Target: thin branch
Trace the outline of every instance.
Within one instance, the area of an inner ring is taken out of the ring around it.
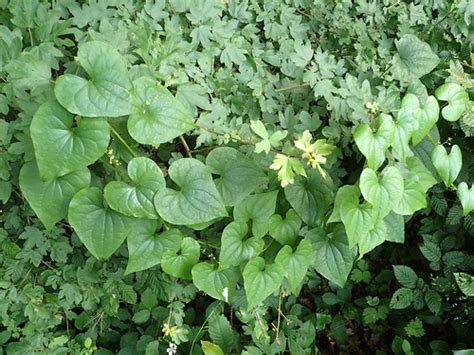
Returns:
[[[112,132],[117,138],[125,147],[132,155],[134,157],[139,157],[139,156],[127,143],[114,128],[110,125],[110,128]]]
[[[181,134],[179,137],[179,138],[185,150],[188,157],[191,158],[193,157],[190,149],[185,139]]]

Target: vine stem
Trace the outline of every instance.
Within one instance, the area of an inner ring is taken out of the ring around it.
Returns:
[[[191,150],[188,145],[185,139],[181,134],[179,137],[179,138],[185,150],[188,157],[191,158],[193,157],[191,151]]]
[[[211,317],[213,316],[217,308],[216,306],[210,313],[201,326],[198,331],[192,342],[191,348],[190,351],[190,355],[193,351],[193,349],[196,341],[198,337]]]
[[[139,157],[139,156],[127,143],[114,128],[110,125],[110,128],[112,132],[116,137],[125,147],[132,155],[134,157]]]

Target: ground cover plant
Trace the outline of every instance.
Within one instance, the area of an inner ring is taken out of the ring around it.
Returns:
[[[0,354],[307,354],[324,353],[465,354],[473,351],[474,307],[474,204],[473,3],[467,0],[374,1],[236,0],[76,1],[0,0]]]

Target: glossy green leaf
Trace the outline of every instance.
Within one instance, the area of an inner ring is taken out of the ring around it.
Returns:
[[[402,107],[398,113],[397,119],[394,123],[394,133],[393,137],[392,148],[395,154],[400,161],[405,161],[406,158],[412,156],[413,154],[410,148],[409,142],[413,134],[416,130],[418,126],[418,123],[415,115],[411,109]]]
[[[255,257],[247,263],[243,271],[244,286],[249,309],[261,304],[266,298],[279,289],[285,273],[283,266],[280,263],[266,264],[265,260],[261,257]]]
[[[108,43],[97,41],[90,41],[79,46],[78,55],[79,62],[88,75],[89,79],[82,78],[76,75],[68,74],[63,75],[58,78],[54,89],[56,97],[63,107],[72,113],[89,117],[116,117],[130,114],[132,110],[131,95],[130,97],[131,84],[128,73],[126,60]]]
[[[266,183],[267,177],[259,166],[253,161],[235,149],[228,147],[219,147],[211,151],[206,158],[206,164],[210,169],[212,174],[220,175],[214,182],[223,199],[226,206],[233,206],[241,201],[247,196],[252,193],[260,186]]]
[[[106,260],[117,250],[124,241],[129,233],[135,226],[135,220],[129,217],[123,215],[105,206],[102,191],[98,188],[94,187],[90,187],[81,190],[74,195],[69,206],[68,215],[69,222],[81,241],[93,256],[100,260]]]
[[[370,229],[372,229],[374,222],[372,212],[372,207],[367,203],[359,204],[359,199],[360,193],[358,187],[347,185],[339,189],[336,196],[336,200],[339,206],[339,213],[342,221],[345,227],[348,239],[348,244],[351,248],[357,244],[361,240],[365,238]]]
[[[334,186],[332,181],[328,175],[324,179],[318,171],[313,169],[308,171],[307,178],[300,176],[295,177],[295,181],[294,184],[288,185],[284,190],[286,198],[292,207],[298,214],[305,223],[311,226],[316,224],[319,218],[321,218],[327,211],[334,198]]]
[[[281,263],[284,267],[286,279],[287,277],[290,290],[295,294],[297,294],[299,287],[305,276],[309,267],[312,263],[313,259],[313,251],[311,242],[308,240],[302,240],[294,251],[291,247],[287,245],[282,247],[275,259],[275,263]]]
[[[321,228],[312,229],[305,235],[312,243],[314,252],[313,265],[316,271],[326,278],[340,287],[344,287],[348,276],[352,269],[354,258],[351,250],[348,246],[346,234],[342,224],[338,224],[328,236]]]
[[[403,216],[399,215],[392,211],[383,219],[385,223],[387,231],[387,236],[385,240],[398,243],[404,243],[405,239],[405,224]]]
[[[375,171],[369,168],[364,169],[360,177],[360,190],[366,201],[370,202],[373,206],[372,213],[374,220],[385,217],[400,201],[403,195],[404,187],[403,177],[398,168],[391,166],[384,170],[382,175],[380,178]]]
[[[177,225],[190,225],[208,222],[218,218],[227,216],[227,212],[225,208],[221,197],[215,186],[208,168],[204,164],[197,160],[192,158],[184,158],[173,162],[168,171],[170,177],[180,189],[178,190],[168,188],[162,189],[155,195],[154,201],[156,209],[161,217],[168,222]]]
[[[428,96],[424,104],[421,103],[416,95],[409,93],[403,98],[401,105],[401,110],[406,111],[408,116],[409,114],[415,122],[415,129],[413,130],[411,135],[414,146],[415,145],[422,141],[424,137],[428,134],[439,119],[439,105],[436,99],[432,96]]]
[[[254,236],[252,237],[247,237],[248,231],[247,223],[235,221],[225,227],[222,233],[220,253],[219,260],[221,265],[226,266],[238,266],[243,262],[256,256],[263,250],[264,242],[262,238]]]
[[[132,138],[142,144],[152,144],[156,145],[164,143],[173,139],[195,128],[192,116],[189,112],[167,89],[151,79],[146,77],[142,77],[134,81],[133,84],[137,101],[134,108],[134,112],[130,115],[127,124],[128,130]]]
[[[397,78],[404,80],[409,80],[415,78],[419,78],[431,72],[438,64],[440,60],[427,43],[422,41],[412,34],[405,34],[400,40],[396,41],[396,45],[398,52],[393,59],[393,66],[392,70]]]
[[[195,265],[192,269],[192,277],[194,285],[200,290],[212,297],[216,299],[228,302],[231,302],[237,283],[239,276],[238,271],[234,268],[221,268],[207,262],[202,262]]]
[[[368,167],[376,170],[381,166],[385,159],[385,152],[392,143],[394,131],[394,125],[392,117],[390,115],[382,114],[375,120],[375,130],[372,130],[369,124],[365,123],[359,124],[355,130],[353,136],[357,146],[361,152],[367,159],[367,163]]]
[[[130,185],[122,181],[113,181],[108,183],[104,190],[104,195],[106,200],[110,207],[124,215],[141,218],[157,219],[158,215],[153,204],[153,199],[156,193],[165,187],[165,181],[161,170],[152,159],[144,157],[139,157],[131,160],[127,166],[128,174],[134,185]]]
[[[437,182],[430,172],[417,157],[411,157],[407,159],[405,164],[400,164],[400,169],[404,174],[404,188],[403,195],[398,205],[394,207],[393,211],[400,215],[410,215],[419,210],[427,206],[426,195],[427,190]]]
[[[148,269],[160,263],[165,252],[177,252],[180,248],[183,237],[180,231],[176,229],[170,229],[161,233],[157,233],[158,221],[141,219],[137,224],[135,228],[131,231],[127,237],[127,244],[129,253],[128,262],[125,272],[126,275],[132,273]]]
[[[283,245],[293,245],[298,237],[298,233],[301,227],[302,222],[297,213],[293,209],[289,209],[286,214],[285,220],[279,215],[274,215],[270,218],[269,223],[269,235]]]
[[[163,254],[161,261],[161,266],[164,272],[172,276],[183,279],[188,280],[192,279],[191,269],[198,263],[200,255],[200,247],[197,241],[186,236],[182,241],[178,251],[168,250]]]
[[[32,161],[25,164],[22,168],[19,175],[19,183],[23,194],[30,205],[47,230],[51,230],[56,223],[67,216],[67,212],[69,204],[74,194],[80,190],[89,186],[90,180],[90,171],[86,168],[82,168],[60,177],[45,181],[40,178],[36,162]]]
[[[466,216],[472,211],[474,210],[474,184],[471,184],[471,185],[470,189],[467,184],[468,183],[462,182],[457,187],[457,195],[463,207],[463,215]]]
[[[359,258],[371,251],[376,247],[383,243],[387,238],[387,230],[385,222],[383,220],[379,220],[368,232],[364,237],[360,238],[358,242]]]
[[[262,238],[268,231],[270,217],[274,214],[275,210],[278,191],[271,191],[273,192],[262,193],[248,196],[235,206],[233,213],[235,221],[246,222],[250,220],[252,221],[252,233],[254,237]]]
[[[30,128],[30,132],[40,175],[43,179],[48,180],[64,175],[93,163],[106,152],[110,140],[109,126],[106,120],[101,118],[83,118],[75,122],[72,114],[63,109],[59,104],[53,101],[49,101],[40,106],[34,116]]]
[[[447,187],[451,186],[456,179],[462,167],[462,154],[460,149],[458,145],[453,145],[449,154],[447,152],[444,146],[438,144],[434,149],[431,156],[432,162],[441,178]]]
[[[442,85],[436,89],[435,94],[438,99],[442,101],[446,101],[449,103],[442,110],[442,114],[445,119],[452,122],[458,120],[463,114],[466,110],[468,106],[469,100],[469,96],[467,92],[461,85],[454,83],[447,83]]]

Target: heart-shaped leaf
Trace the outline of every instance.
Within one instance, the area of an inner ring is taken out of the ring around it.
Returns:
[[[259,166],[253,161],[235,149],[228,147],[222,147],[211,150],[206,159],[206,164],[210,169],[212,174],[220,175],[215,181],[216,186],[222,197],[226,206],[233,206],[241,201],[247,196],[267,181],[267,177]]]
[[[44,180],[50,180],[92,164],[106,152],[110,137],[109,126],[106,120],[101,118],[83,118],[77,122],[77,127],[72,127],[74,123],[73,115],[66,111],[57,102],[49,101],[40,106],[34,116],[30,127],[30,131],[40,175]]]
[[[192,269],[192,277],[194,285],[200,290],[206,293],[213,298],[227,302],[231,302],[237,283],[239,276],[239,274],[236,268],[217,268],[213,264],[206,262],[202,262],[195,265]]]
[[[161,261],[161,266],[164,272],[172,276],[188,280],[192,279],[191,271],[194,265],[198,263],[200,255],[200,247],[198,242],[191,238],[187,237],[182,240],[180,248],[178,251],[168,250],[163,254]]]
[[[395,153],[397,158],[401,161],[405,161],[406,157],[414,156],[410,148],[409,143],[413,133],[418,126],[418,121],[417,123],[416,118],[411,109],[402,107],[398,114],[397,119],[394,123],[394,133],[392,145],[392,148]]]
[[[328,174],[325,178],[317,171],[313,169],[307,172],[307,178],[299,176],[295,177],[295,183],[284,187],[285,196],[291,206],[298,214],[305,223],[311,226],[316,224],[319,219],[326,213],[333,200],[334,194],[334,185]]]
[[[234,208],[233,214],[236,221],[246,222],[250,220],[252,221],[252,233],[254,237],[261,238],[268,232],[268,224],[271,216],[274,214],[276,206],[276,202],[278,191],[267,192],[248,196],[238,204]]]
[[[262,250],[264,246],[264,242],[261,237],[253,237],[247,238],[248,230],[247,223],[234,221],[225,227],[222,233],[220,255],[219,259],[222,266],[238,266],[243,262],[257,256]]]
[[[306,236],[312,243],[314,252],[313,263],[314,268],[323,276],[340,287],[344,287],[348,276],[352,269],[354,258],[350,248],[348,246],[346,234],[342,224],[337,224],[332,233],[328,235],[320,228],[316,228],[309,231]]]
[[[282,247],[275,259],[275,263],[279,263],[282,264],[285,271],[285,277],[287,278],[290,289],[294,294],[298,294],[298,289],[306,274],[308,269],[312,262],[313,252],[312,246],[310,240],[302,240],[294,251],[293,251],[291,247],[287,245]]]
[[[40,178],[36,162],[32,161],[25,164],[22,168],[19,175],[19,181],[20,187],[26,199],[47,230],[51,230],[56,223],[67,216],[67,212],[69,204],[74,194],[80,190],[89,186],[90,180],[90,173],[87,168],[83,168],[52,180],[44,181]]]
[[[141,218],[157,219],[158,215],[154,206],[153,199],[157,191],[165,187],[165,181],[161,170],[152,159],[144,157],[138,157],[130,161],[127,168],[130,179],[134,182],[133,186],[121,181],[113,181],[107,184],[104,190],[104,195],[106,200],[110,207],[124,215]]]
[[[147,220],[143,219],[136,223],[136,227],[131,231],[127,237],[127,244],[129,253],[128,262],[124,275],[148,269],[160,263],[165,252],[173,253],[179,251],[183,237],[180,231],[176,229],[170,229],[161,233],[157,233],[158,222],[154,220]]]
[[[463,182],[458,185],[457,190],[457,195],[463,207],[463,215],[466,216],[472,211],[474,210],[474,184],[471,184],[471,185],[470,189],[467,184],[468,183]]]
[[[162,189],[155,195],[154,203],[159,215],[167,222],[177,225],[190,225],[204,223],[228,215],[222,200],[212,179],[211,174],[206,166],[198,160],[191,158],[185,158],[173,162],[168,171],[170,178],[180,187],[179,191],[168,188]]]
[[[135,219],[123,215],[105,206],[102,191],[98,188],[94,187],[90,187],[81,190],[74,195],[69,206],[68,215],[69,222],[81,241],[93,256],[100,260],[106,260],[117,250],[126,238],[129,232],[135,225]]]
[[[410,215],[419,210],[426,207],[426,191],[437,182],[431,173],[419,159],[416,156],[407,158],[405,163],[399,165],[399,169],[404,173],[404,188],[402,197],[397,205],[393,209],[398,215]]]
[[[258,305],[274,292],[278,290],[283,280],[285,272],[284,268],[280,263],[266,264],[264,259],[261,257],[255,257],[247,263],[243,271],[244,287],[247,299],[249,309]]]
[[[301,220],[298,215],[293,209],[289,209],[286,214],[286,218],[284,219],[279,215],[274,215],[270,218],[269,223],[269,234],[282,245],[293,245],[297,239],[298,233],[301,227]]]
[[[168,90],[151,79],[146,77],[142,77],[134,81],[133,84],[137,101],[134,111],[129,117],[127,124],[128,130],[132,138],[142,144],[161,144],[171,140],[194,128],[193,118],[189,112]]]
[[[78,55],[79,62],[89,76],[89,80],[76,75],[66,74],[59,77],[56,81],[54,91],[57,99],[67,110],[75,114],[90,117],[116,117],[130,114],[132,110],[131,97],[130,98],[131,83],[128,75],[127,64],[126,60],[108,43],[97,41],[90,41],[79,46]]]
[[[403,216],[399,215],[392,211],[384,219],[387,231],[387,236],[386,240],[389,241],[403,244],[405,240],[405,222]]]
[[[467,92],[463,87],[458,84],[454,83],[446,83],[437,88],[435,92],[436,97],[440,100],[444,101],[448,101],[448,105],[443,108],[442,111],[443,118],[451,122],[456,121],[460,118],[467,108],[469,101],[469,96]]]
[[[380,179],[375,171],[369,168],[364,169],[360,177],[360,189],[366,201],[370,202],[373,206],[372,213],[375,222],[379,218],[384,218],[400,201],[403,195],[404,186],[403,177],[399,170],[395,167],[391,166],[384,170],[382,177]]]
[[[372,212],[372,207],[367,203],[359,204],[359,199],[360,193],[358,187],[347,185],[339,189],[336,196],[335,209],[338,208],[340,217],[345,227],[348,239],[348,244],[351,249],[354,246],[361,240],[366,237],[367,234],[372,227],[374,222]]]
[[[428,134],[439,119],[439,105],[436,99],[432,96],[428,96],[424,104],[421,104],[417,96],[408,92],[403,99],[401,105],[401,111],[416,122],[414,129],[411,133],[413,144],[416,145],[423,140],[424,137]]]
[[[439,175],[447,187],[451,186],[456,179],[462,167],[462,154],[460,148],[456,145],[452,146],[450,154],[448,154],[444,146],[438,144],[434,149],[431,156],[432,161]]]
[[[364,255],[372,250],[376,247],[381,244],[386,240],[387,236],[387,229],[384,220],[380,219],[369,231],[364,238],[360,238],[358,244],[359,256],[359,260]]]
[[[394,131],[394,125],[392,117],[390,115],[382,114],[375,120],[375,130],[373,131],[369,124],[365,123],[358,125],[354,132],[353,136],[357,146],[361,152],[367,159],[367,163],[368,167],[376,170],[381,166],[385,159],[385,152],[392,143]]]

